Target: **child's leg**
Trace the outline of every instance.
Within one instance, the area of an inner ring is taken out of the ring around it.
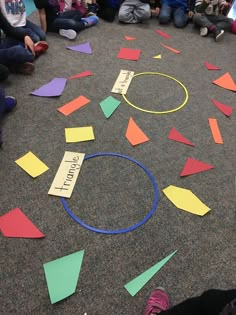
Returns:
[[[5,65],[22,64],[26,62],[33,62],[34,60],[34,56],[30,51],[26,49],[23,46],[19,45],[21,44],[10,47],[8,42],[7,48],[1,48],[1,45],[0,48],[0,57],[1,63]]]
[[[0,81],[6,80],[8,78],[9,72],[8,68],[4,65],[0,64]]]
[[[141,22],[145,20],[151,19],[150,18],[151,14],[150,5],[146,3],[142,3],[142,2],[138,0],[137,3],[137,5],[133,13],[136,21]]]
[[[168,24],[171,20],[171,16],[173,9],[169,5],[165,4],[163,4],[160,11],[159,18],[159,23],[162,24]]]
[[[45,33],[40,26],[37,25],[28,20],[27,20],[24,28],[29,29],[30,29],[32,35],[33,36],[29,35],[33,41],[33,42],[44,41],[46,40],[46,35]]]
[[[203,14],[195,13],[197,14],[194,14],[193,18],[193,22],[196,26],[203,27],[207,27],[205,28],[209,29],[213,26],[214,26],[213,22],[211,20],[211,16],[201,15]]]
[[[131,24],[133,23],[137,23],[139,22],[137,19],[135,13],[134,15],[134,11],[136,8],[137,1],[135,0],[125,0],[125,1],[121,6],[119,10],[118,17],[119,21],[123,23],[127,23]]]
[[[227,17],[222,15],[223,16],[215,16],[211,17],[212,22],[215,24],[218,29],[222,29],[227,31],[231,31],[231,30],[233,23],[233,19]]]
[[[49,31],[56,32],[60,32],[58,31],[62,29],[65,30],[72,30],[76,32],[78,32],[84,29],[85,29],[85,24],[81,19],[82,16],[80,12],[76,10],[72,10],[74,11],[67,11],[60,14],[58,16],[51,24],[49,27]]]
[[[178,8],[174,10],[173,14],[173,18],[174,24],[177,28],[181,28],[185,27],[188,21],[188,18],[186,13],[184,9],[180,8]]]

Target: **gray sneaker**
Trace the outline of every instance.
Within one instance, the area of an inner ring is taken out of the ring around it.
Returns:
[[[67,38],[71,40],[75,39],[77,35],[76,31],[75,31],[71,29],[66,29],[68,30],[64,29],[60,29],[59,32],[60,35]]]
[[[204,37],[208,35],[208,28],[206,27],[201,27],[200,30],[200,36]]]

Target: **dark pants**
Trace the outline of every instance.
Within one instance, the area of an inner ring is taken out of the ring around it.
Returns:
[[[72,11],[67,11],[59,14],[56,18],[48,27],[48,31],[54,32],[58,32],[60,28],[61,29],[71,29],[77,32],[81,31],[81,30],[85,29],[85,25],[82,21],[81,23],[82,14],[79,11],[75,10],[70,10]]]
[[[166,4],[163,4],[160,12],[159,19],[160,24],[168,24],[171,20],[173,18],[174,25],[179,28],[183,28],[188,22],[188,17],[184,8],[175,8],[170,6]]]
[[[209,290],[204,292],[201,296],[188,299],[181,303],[175,306],[169,310],[161,312],[161,314],[166,315],[220,315],[220,313],[226,305],[236,298],[236,290],[229,290],[225,291],[221,290]]]
[[[0,81],[6,80],[7,79],[9,75],[9,71],[7,67],[4,65],[0,64]]]
[[[46,37],[46,35],[45,33],[40,26],[37,25],[28,20],[26,20],[26,25],[23,27],[17,27],[18,29],[22,29],[27,31],[28,34],[31,38],[34,43],[38,42],[39,41],[45,41]]]
[[[232,27],[233,21],[233,19],[231,19],[225,16],[221,15],[219,16],[203,15],[196,13],[193,18],[193,23],[198,26],[203,27],[207,27],[208,29],[213,25],[214,25],[218,28],[223,30],[230,31]]]

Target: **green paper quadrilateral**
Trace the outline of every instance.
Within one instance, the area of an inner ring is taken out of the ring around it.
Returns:
[[[126,289],[131,295],[131,296],[135,296],[150,279],[160,270],[177,251],[178,250],[176,250],[159,262],[144,272],[128,283],[124,286]]]
[[[117,108],[120,104],[121,102],[114,98],[115,97],[109,96],[101,102],[100,103],[101,108],[106,118],[109,118]]]
[[[82,250],[66,256],[65,256],[47,263],[43,265],[47,283],[50,299],[52,304],[60,301],[71,295],[75,292],[79,276],[84,254],[84,250]]]

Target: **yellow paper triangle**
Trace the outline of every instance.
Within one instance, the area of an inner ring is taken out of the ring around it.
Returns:
[[[157,59],[161,59],[161,57],[162,59],[161,54],[155,56],[152,58]]]

